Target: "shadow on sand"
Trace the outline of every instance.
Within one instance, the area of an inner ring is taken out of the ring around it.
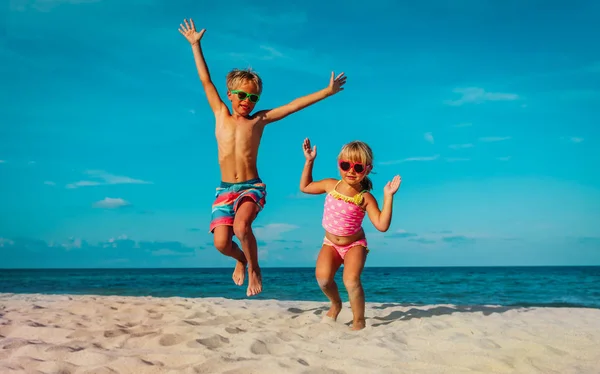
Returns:
[[[432,308],[424,309],[428,306],[423,306],[423,309],[411,304],[383,304],[370,307],[373,309],[402,308],[410,307],[407,311],[398,310],[394,310],[385,316],[366,317],[367,320],[371,320],[370,326],[375,327],[385,325],[398,321],[407,321],[416,318],[429,318],[437,316],[450,315],[454,313],[482,313],[486,316],[496,313],[503,313],[512,310],[526,310],[530,309],[526,307],[508,306],[483,306],[479,305],[469,306],[436,306]],[[316,315],[320,315],[330,309],[328,306],[324,306],[305,310],[297,308],[288,308],[289,313],[297,314],[291,318],[297,318],[300,314],[312,312]]]

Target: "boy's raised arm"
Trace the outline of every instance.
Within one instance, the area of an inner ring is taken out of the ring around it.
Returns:
[[[219,113],[222,109],[226,107],[219,95],[211,79],[209,71],[204,58],[200,44],[200,41],[205,32],[205,28],[198,32],[196,31],[194,22],[191,18],[190,21],[184,20],[184,24],[180,24],[179,32],[190,42],[200,80],[203,86],[211,108],[215,114]]]
[[[307,107],[315,103],[344,90],[343,86],[346,82],[346,77],[343,72],[334,78],[334,73],[332,71],[328,87],[308,95],[298,98],[287,104],[273,109],[260,111],[258,114],[262,119],[265,124],[275,122],[284,118],[289,115]]]

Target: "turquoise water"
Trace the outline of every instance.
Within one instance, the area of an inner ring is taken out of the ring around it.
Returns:
[[[442,267],[438,268],[365,268],[362,278],[367,301],[384,303],[477,305],[488,304],[511,306],[563,306],[600,308],[600,267]],[[78,269],[0,270],[0,293],[84,294],[171,297],[222,297],[234,299],[246,298],[245,293],[246,287],[235,286],[231,279],[232,269],[197,269]],[[263,293],[253,299],[306,300],[327,301],[314,280],[314,268],[263,268]],[[341,281],[341,270],[336,277],[343,300],[347,301],[347,295]]]

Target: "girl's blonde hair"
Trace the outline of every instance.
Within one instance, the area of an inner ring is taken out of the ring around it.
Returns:
[[[366,173],[372,170],[374,157],[371,148],[365,143],[361,141],[352,141],[352,142],[345,144],[342,148],[338,156],[338,160],[347,160],[353,162],[359,162],[364,164],[367,168],[365,172]],[[363,190],[370,191],[373,187],[372,182],[366,174],[364,178],[361,182],[361,187]]]

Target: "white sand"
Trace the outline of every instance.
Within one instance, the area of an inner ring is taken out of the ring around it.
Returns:
[[[438,305],[420,307],[367,304],[367,328],[359,332],[348,331],[352,313],[346,303],[337,323],[322,323],[322,317],[327,308],[326,303],[243,300],[130,297],[60,296],[0,294],[0,373],[258,373],[561,373],[600,373],[600,310],[567,308],[511,308],[484,306],[470,308]]]

